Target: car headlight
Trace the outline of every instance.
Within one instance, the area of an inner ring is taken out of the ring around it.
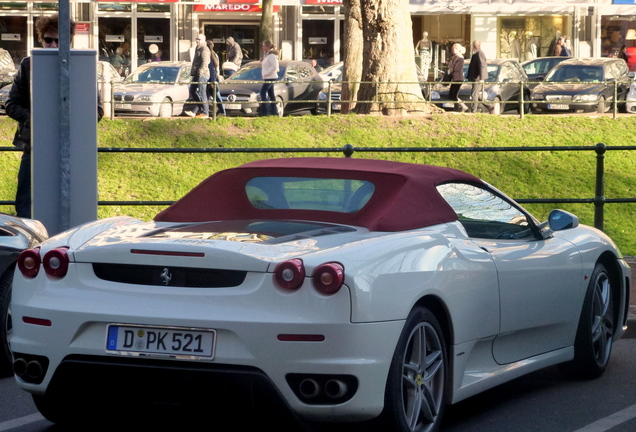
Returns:
[[[327,100],[327,94],[323,92],[320,92],[318,96],[318,99],[322,101]]]
[[[441,99],[440,94],[438,91],[432,91],[431,94],[431,100],[437,100]]]
[[[152,100],[152,95],[141,95],[137,97],[137,100],[140,101],[147,102],[151,102]]]
[[[260,99],[260,95],[256,93],[252,93],[249,98],[249,101],[256,101]]]
[[[543,93],[532,93],[531,95],[531,99],[534,100],[543,100],[545,98]]]
[[[577,95],[573,96],[572,100],[575,102],[595,102],[599,100],[599,95],[589,94],[591,95]]]

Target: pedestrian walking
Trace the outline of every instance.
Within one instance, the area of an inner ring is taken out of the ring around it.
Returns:
[[[227,50],[227,61],[223,65],[223,73],[228,77],[234,74],[240,67],[242,62],[243,56],[242,48],[240,47],[239,43],[235,41],[233,37],[229,36],[226,40]]]
[[[449,96],[451,101],[456,102],[457,105],[461,112],[465,112],[469,111],[469,107],[460,100],[458,96],[459,91],[464,81],[464,59],[465,49],[460,43],[454,43],[451,49],[452,55],[449,61],[447,72],[452,82],[450,86]]]
[[[218,114],[225,116],[226,112],[222,101],[218,84],[220,82],[219,65],[219,58],[214,49],[214,44],[211,40],[207,40],[207,45],[210,52],[209,75],[209,79],[207,89],[207,96],[209,101],[215,101],[220,103],[217,105],[213,103],[211,104],[213,111],[218,106]]]
[[[475,40],[472,45],[473,52],[469,66],[467,80],[473,83],[471,95],[473,104],[471,107],[471,112],[476,113],[479,105],[479,101],[483,101],[484,81],[488,78],[487,63],[486,57],[481,48],[481,43],[479,40]],[[493,106],[482,103],[483,107],[488,110],[491,114],[495,111]]]
[[[261,103],[260,108],[260,115],[266,116],[269,115],[279,115],[276,104],[276,97],[274,87],[274,81],[278,80],[279,65],[278,58],[278,52],[273,43],[269,40],[265,40],[262,45],[264,55],[261,59],[261,68],[263,81],[265,81],[262,86],[260,92],[261,102],[272,102],[270,103]]]
[[[189,97],[187,107],[183,112],[190,117],[199,117],[203,118],[209,116],[209,111],[207,93],[207,88],[209,76],[210,51],[206,44],[206,37],[202,34],[198,34],[196,40],[197,46],[195,50],[194,57],[192,63],[191,70],[192,82],[189,87]]]

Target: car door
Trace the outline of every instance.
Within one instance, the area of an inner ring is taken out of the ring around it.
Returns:
[[[519,73],[514,68],[513,62],[507,62],[501,65],[501,71],[499,79],[502,83],[500,92],[502,101],[519,101]]]
[[[306,101],[311,100],[317,100],[317,92],[314,96],[312,75],[313,75],[309,66],[302,63],[298,63],[289,66],[293,68],[291,76],[289,71],[287,77],[291,80],[289,93],[290,99],[294,101],[294,102],[288,105],[290,110],[297,110],[304,109],[310,106],[315,106],[315,103],[311,104]]]
[[[571,345],[575,334],[578,321],[581,292],[586,290],[579,251],[570,242],[556,238],[542,239],[536,227],[536,220],[510,200],[485,186],[462,183],[449,183],[437,187],[441,194],[454,209],[472,242],[491,256],[496,266],[499,284],[499,296],[500,316],[499,333],[493,343],[493,356],[498,363],[507,364]]]

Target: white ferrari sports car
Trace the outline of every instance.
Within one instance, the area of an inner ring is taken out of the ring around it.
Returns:
[[[348,158],[293,158],[252,162],[214,174],[149,222],[123,217],[100,220],[66,231],[19,255],[13,286],[11,347],[18,386],[31,393],[40,412],[52,422],[130,425],[156,416],[163,422],[170,407],[180,421],[199,419],[209,427],[228,415],[242,425],[252,418],[258,426],[271,422],[307,427],[344,422],[381,425],[383,431],[428,432],[439,429],[445,406],[546,366],[558,364],[568,375],[587,378],[601,375],[608,365],[612,345],[625,331],[630,283],[630,270],[612,240],[597,229],[581,225],[575,215],[555,209],[542,223],[501,192],[473,175],[444,167]]]

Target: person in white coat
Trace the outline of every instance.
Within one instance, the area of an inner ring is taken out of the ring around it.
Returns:
[[[278,52],[275,48],[274,44],[269,40],[265,40],[262,45],[264,55],[261,59],[261,68],[263,81],[265,81],[262,86],[260,92],[261,102],[273,102],[271,103],[261,103],[260,108],[260,115],[266,116],[269,115],[273,115],[277,116],[279,114],[277,109],[275,92],[274,87],[274,81],[278,80],[279,65],[278,60]]]

